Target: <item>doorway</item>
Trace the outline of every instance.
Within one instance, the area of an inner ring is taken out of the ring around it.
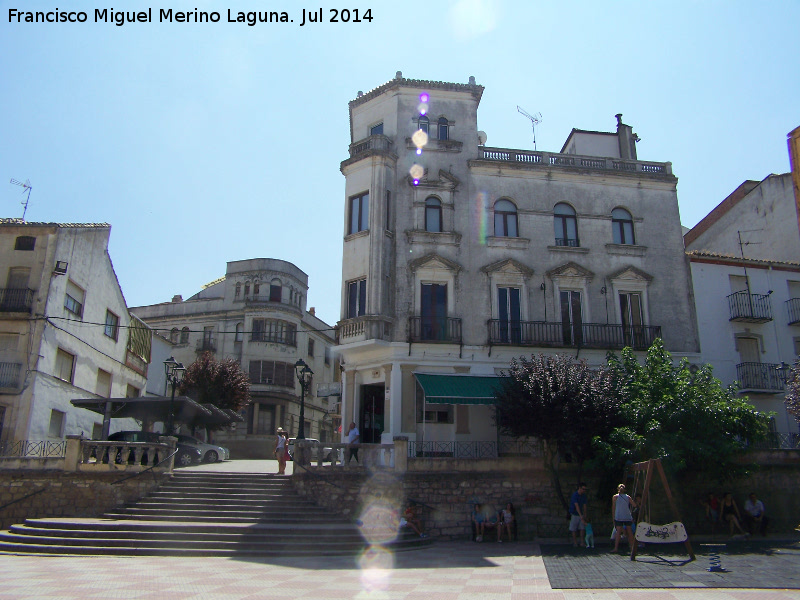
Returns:
[[[361,388],[361,413],[359,425],[361,443],[380,443],[384,427],[385,384],[379,384],[377,385],[363,385]]]

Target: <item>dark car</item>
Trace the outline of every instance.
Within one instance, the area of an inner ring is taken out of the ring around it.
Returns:
[[[113,433],[108,437],[109,441],[139,442],[152,443],[159,443],[159,438],[163,436],[158,433],[139,431],[121,431]],[[201,462],[202,454],[198,448],[178,442],[177,447],[177,453],[174,460],[174,466],[189,466],[192,464]]]

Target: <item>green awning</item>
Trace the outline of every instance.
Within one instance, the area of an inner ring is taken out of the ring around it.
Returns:
[[[422,388],[425,395],[425,402],[431,404],[491,405],[495,404],[495,393],[500,390],[504,382],[507,378],[491,376],[456,375],[423,374],[413,373]]]

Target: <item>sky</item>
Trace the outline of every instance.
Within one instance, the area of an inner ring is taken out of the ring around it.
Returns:
[[[637,149],[640,160],[672,161],[683,225],[692,227],[745,179],[762,180],[770,174],[790,171],[786,134],[800,124],[800,0],[603,2],[576,0],[568,3],[501,0],[431,0],[414,4],[387,1],[306,5],[291,0],[172,3],[125,1],[124,11],[152,9],[152,23],[95,22],[95,9],[113,9],[109,3],[0,0],[0,217],[23,217],[24,190],[9,180],[30,181],[32,188],[25,218],[32,222],[109,223],[112,227],[109,252],[129,307],[169,301],[177,293],[187,298],[225,273],[227,261],[264,257],[290,261],[310,276],[308,303],[328,325],[339,321],[345,181],[338,168],[349,146],[348,101],[392,79],[399,70],[405,78],[466,83],[471,75],[486,88],[478,111],[478,127],[488,134],[487,146],[532,149],[531,124],[515,107],[543,115],[536,132],[537,149],[558,153],[572,128],[614,132],[618,112],[640,137]],[[86,11],[86,23],[17,23],[10,11],[56,11]],[[228,15],[263,9],[287,12],[292,23],[228,23]],[[159,22],[159,11],[217,11],[219,23]],[[322,22],[301,24],[303,9],[324,14]],[[350,7],[350,22],[330,22],[335,10]]]

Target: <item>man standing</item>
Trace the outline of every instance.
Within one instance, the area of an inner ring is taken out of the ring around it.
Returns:
[[[765,514],[765,508],[763,502],[757,498],[756,493],[751,493],[744,505],[744,518],[746,526],[750,532],[754,534],[757,528],[762,537],[766,535],[766,528],[768,520]]]
[[[359,462],[358,457],[358,446],[360,438],[360,433],[354,422],[351,422],[349,428],[348,432],[349,454],[347,463],[349,464],[353,457],[355,457],[357,463]]]
[[[569,507],[570,520],[569,529],[572,535],[573,543],[573,547],[584,546],[584,533],[587,521],[586,516],[587,499],[586,492],[587,487],[584,482],[579,483],[575,492],[571,495]],[[577,534],[580,530],[580,536]]]

